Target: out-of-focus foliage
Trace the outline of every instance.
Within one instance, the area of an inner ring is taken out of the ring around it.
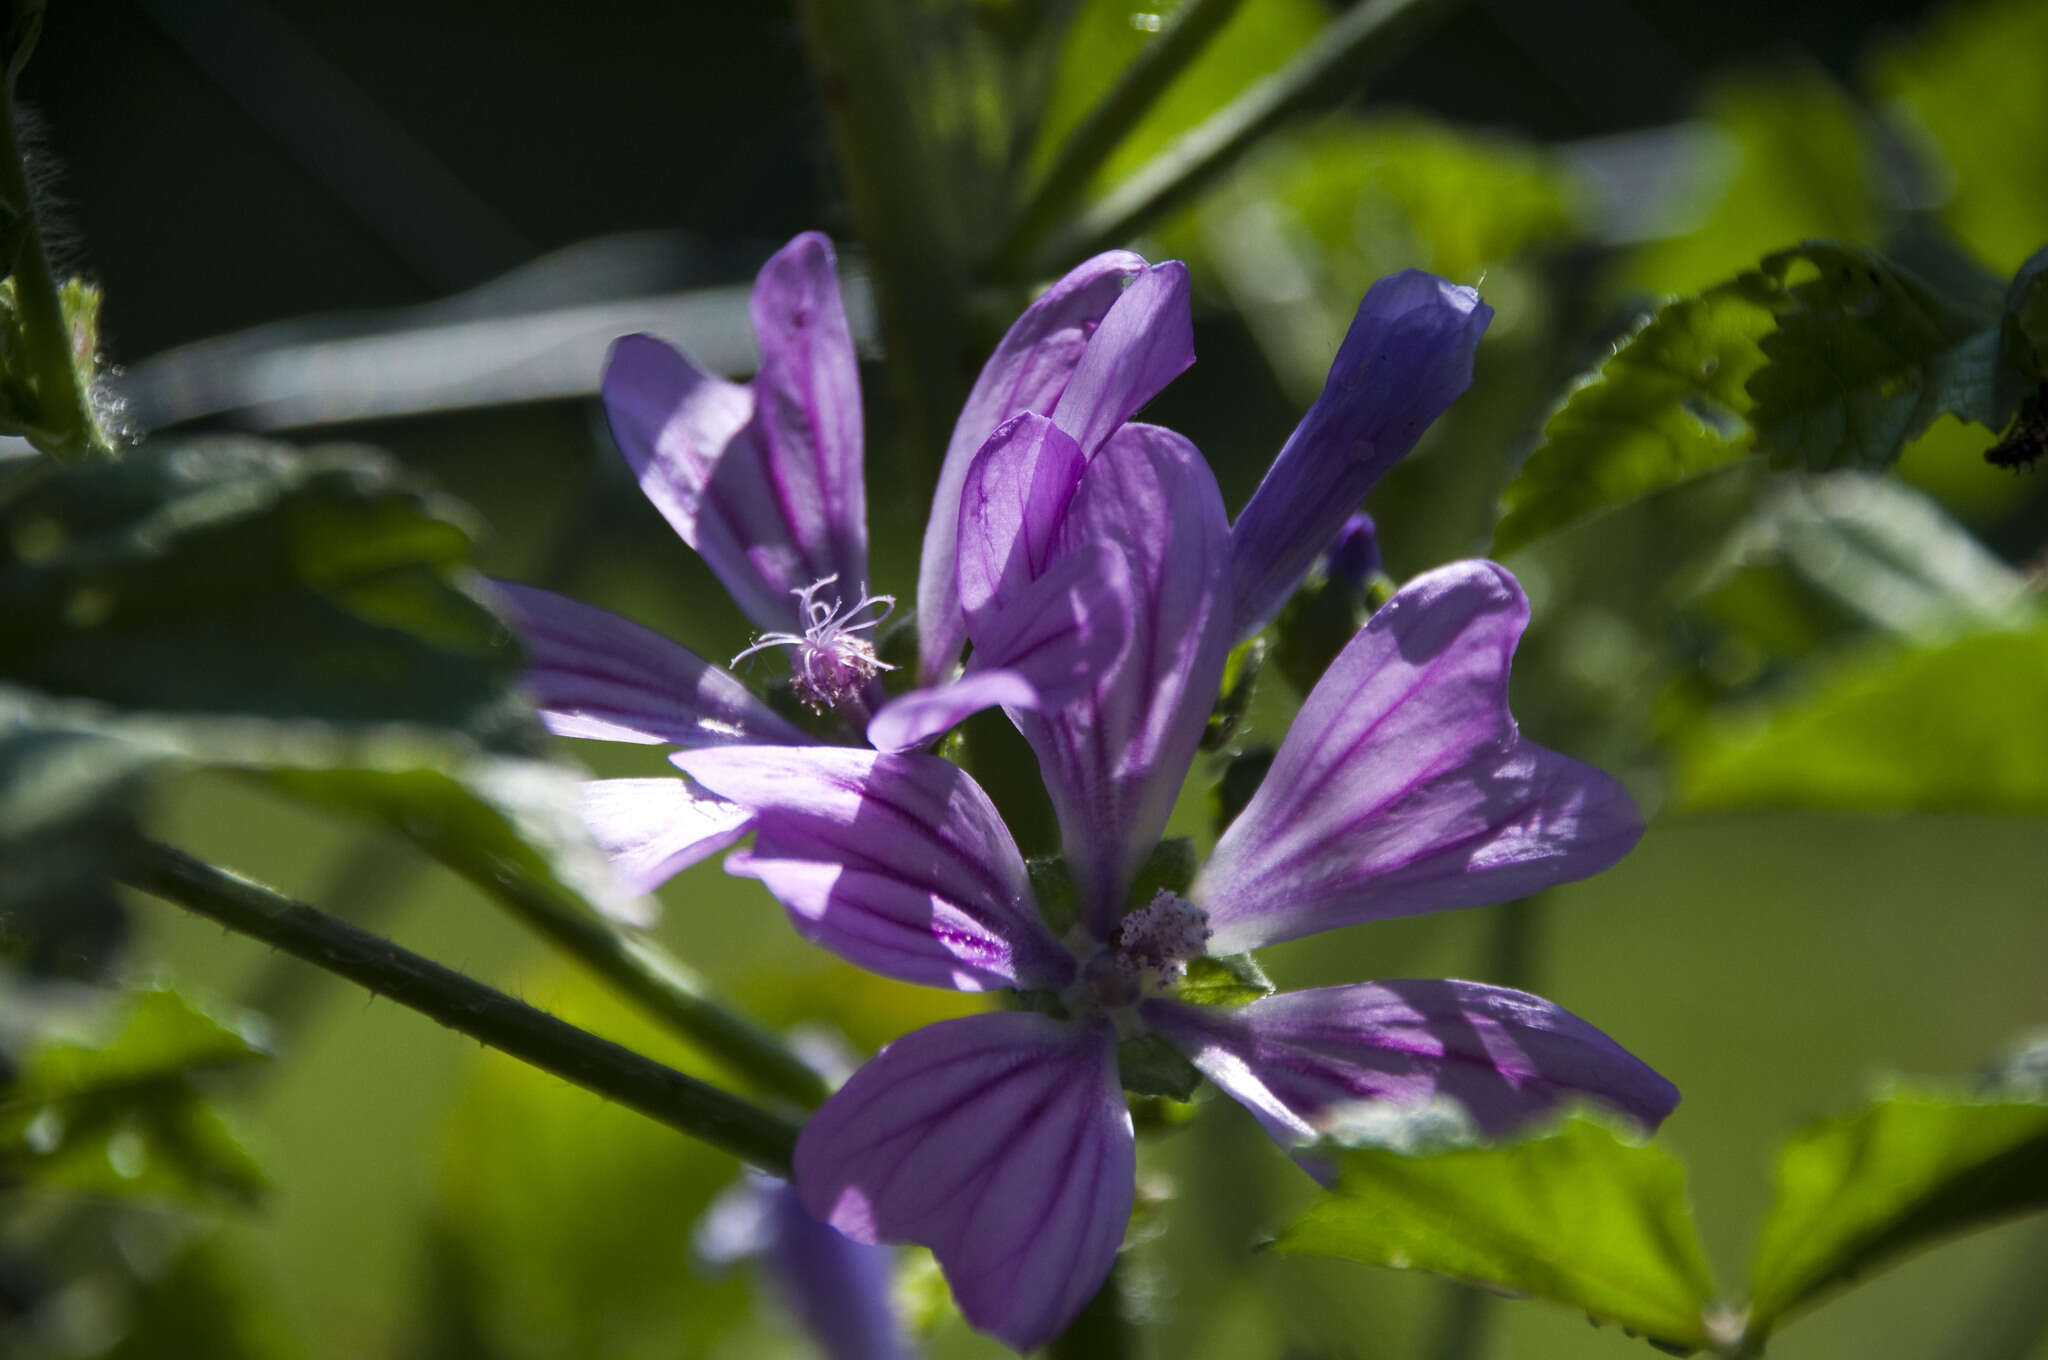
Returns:
[[[1413,1150],[1358,1148],[1327,1154],[1338,1169],[1337,1186],[1275,1242],[1281,1252],[1337,1256],[1371,1265],[1432,1271],[1485,1286],[1565,1304],[1685,1352],[1708,1344],[1706,1311],[1714,1299],[1714,1284],[1693,1222],[1682,1165],[1662,1148],[1625,1142],[1598,1120],[1573,1119],[1547,1134],[1501,1145]]]
[[[105,1016],[89,1017],[87,1027],[108,1032],[66,1037],[62,1025],[51,1026],[25,1055],[16,1081],[0,1090],[0,1200],[21,1183],[97,1194],[204,1202],[252,1202],[266,1186],[254,1162],[204,1099],[196,1077],[269,1056],[253,1016],[231,1029],[167,989],[135,993],[110,1027]]]

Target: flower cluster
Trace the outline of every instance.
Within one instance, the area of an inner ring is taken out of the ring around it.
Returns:
[[[1113,252],[1073,270],[1019,318],[982,373],[951,440],[927,529],[918,588],[919,688],[889,699],[847,617],[869,603],[826,605],[822,591],[866,578],[856,375],[826,245],[803,236],[767,265],[754,298],[763,364],[750,389],[717,382],[653,340],[622,340],[605,379],[613,430],[648,494],[797,664],[797,692],[846,721],[840,744],[820,744],[775,716],[732,676],[624,621],[540,592],[510,588],[533,662],[532,686],[556,732],[671,744],[686,779],[598,781],[585,814],[638,888],[751,833],[726,868],[761,880],[808,939],[872,971],[927,986],[1032,993],[1036,1005],[945,1021],[901,1037],[855,1073],[807,1124],[796,1150],[796,1187],[809,1211],[854,1239],[929,1245],[970,1322],[1022,1350],[1054,1337],[1102,1284],[1131,1209],[1136,1146],[1118,1069],[1119,1043],[1145,1035],[1170,1045],[1292,1151],[1307,1149],[1367,1101],[1457,1100],[1482,1130],[1498,1134],[1570,1098],[1594,1098],[1654,1127],[1677,1103],[1672,1086],[1587,1022],[1528,993],[1470,982],[1397,980],[1196,1002],[1193,979],[1248,975],[1230,956],[1352,923],[1508,900],[1607,868],[1634,845],[1642,823],[1623,789],[1602,773],[1521,738],[1507,705],[1509,663],[1529,610],[1515,578],[1492,562],[1457,562],[1410,580],[1370,617],[1310,692],[1260,788],[1189,884],[1136,889],[1198,748],[1232,646],[1265,625],[1333,541],[1350,560],[1371,548],[1350,512],[1465,387],[1490,311],[1473,292],[1413,270],[1377,283],[1363,301],[1321,393],[1234,524],[1202,455],[1180,434],[1129,417],[1192,361],[1185,270]],[[1057,816],[1078,909],[1064,935],[1049,930],[1019,847],[974,778],[928,748],[969,711],[1001,704],[1034,750]]]

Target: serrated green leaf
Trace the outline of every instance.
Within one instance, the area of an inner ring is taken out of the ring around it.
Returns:
[[[472,539],[450,505],[406,482],[388,461],[360,449],[293,450],[252,440],[219,438],[106,462],[35,467],[0,484],[0,607],[10,625],[0,637],[0,677],[47,692],[158,712],[309,718],[356,725],[405,722],[446,727],[502,751],[537,751],[539,729],[513,696],[519,657],[507,631],[457,579]]]
[[[1242,1005],[1274,993],[1275,987],[1251,954],[1240,954],[1220,957],[1200,957],[1189,962],[1184,977],[1174,994],[1176,1000],[1203,1005]]]
[[[1504,514],[1495,531],[1493,551],[1504,554],[1586,517],[1721,468],[1747,455],[1751,448],[1749,378],[1765,361],[1760,342],[1775,324],[1776,289],[1769,280],[1751,272],[1700,295],[1668,303],[1623,343],[1598,371],[1575,388],[1545,426],[1541,443],[1503,494]]]
[[[1120,1083],[1125,1090],[1139,1095],[1162,1096],[1181,1102],[1191,1101],[1204,1078],[1190,1061],[1171,1045],[1157,1036],[1147,1034],[1120,1042],[1116,1049]]]
[[[2048,1208],[2048,1094],[2039,1090],[1977,1094],[1902,1086],[1857,1112],[1818,1123],[1794,1136],[1779,1154],[1775,1200],[1760,1237],[1753,1272],[1750,1328],[1759,1339],[1787,1318],[1856,1279],[1940,1238],[2012,1215]]]
[[[2011,412],[2048,380],[2048,246],[2033,254],[2018,270],[2006,292],[2000,324],[2000,360],[1996,401],[2000,411]]]
[[[1283,1253],[1329,1256],[1397,1269],[1424,1270],[1485,1286],[1549,1300],[1631,1329],[1665,1345],[1696,1349],[1710,1343],[1705,1316],[1715,1292],[1692,1216],[1680,1163],[1658,1146],[1626,1144],[1600,1122],[1573,1118],[1551,1133],[1510,1144],[1442,1149],[1409,1155],[1381,1147],[1318,1152],[1338,1173],[1337,1184],[1274,1242]]]
[[[27,1055],[18,1080],[0,1096],[0,1169],[39,1184],[98,1194],[191,1200],[253,1200],[265,1187],[260,1170],[190,1079],[197,1074],[267,1057],[257,1020],[240,1017],[229,1027],[166,989],[138,992],[111,1037],[48,1037]]]
[[[1763,805],[1886,811],[1962,811],[2028,815],[2048,814],[2048,707],[2041,702],[2041,678],[2048,673],[2048,625],[2037,623],[2025,630],[1974,634],[1939,643],[1897,643],[1834,660],[1819,669],[1798,694],[1713,716],[1680,752],[1675,785],[1680,804],[1691,809]]]
[[[1769,361],[1747,381],[1754,406],[1750,416],[1761,449],[1786,464],[1814,471],[1846,467],[1881,469],[1895,461],[1905,444],[1945,412],[1998,430],[2007,422],[1996,406],[1999,340],[1998,317],[1966,308],[1871,249],[1816,240],[1766,257],[1760,271],[1782,289],[1777,328],[1759,342]]]

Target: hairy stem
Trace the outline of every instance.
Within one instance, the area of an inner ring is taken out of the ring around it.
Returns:
[[[56,457],[113,456],[73,349],[79,343],[65,314],[60,289],[48,259],[24,168],[14,96],[15,82],[41,24],[39,11],[24,25],[18,12],[4,88],[0,93],[0,217],[0,236],[11,249],[11,258],[0,259],[0,269],[11,277],[21,341],[18,376],[33,393],[34,406],[21,432],[41,451]]]
[[[1447,10],[1454,0],[1364,0],[1338,17],[1304,52],[1172,144],[1059,234],[1035,258],[1026,274],[1045,272],[1126,241],[1211,182],[1275,128],[1298,113],[1347,94],[1368,65],[1377,67],[1396,57],[1440,11]]]
[[[141,848],[123,875],[129,884],[294,955],[396,1001],[444,1025],[784,1177],[788,1176],[798,1128],[793,1123],[728,1093],[579,1028],[443,966],[268,888],[167,846],[150,843]]]

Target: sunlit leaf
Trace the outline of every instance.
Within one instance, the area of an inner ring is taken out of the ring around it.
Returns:
[[[1334,1256],[1378,1266],[1429,1271],[1496,1289],[1560,1303],[1672,1347],[1704,1347],[1713,1286],[1687,1198],[1682,1165],[1660,1147],[1626,1144],[1601,1123],[1574,1118],[1550,1133],[1519,1142],[1403,1153],[1375,1147],[1321,1153],[1339,1170],[1338,1184],[1278,1238],[1275,1248],[1286,1253]]]
[[[1675,784],[1680,804],[1693,809],[1765,805],[1885,811],[1963,811],[2034,815],[2048,813],[2048,706],[2042,703],[2041,680],[2048,672],[2048,624],[2022,630],[1978,633],[1936,643],[1898,643],[1832,660],[1795,693],[1716,716],[1681,750]]]
[[[1788,1140],[1778,1159],[1776,1197],[1760,1237],[1753,1269],[1751,1327],[1757,1336],[1831,1292],[1943,1237],[2012,1215],[2048,1208],[2048,1087],[2038,1083],[1972,1093],[1901,1085],[1859,1111],[1816,1124]]]
[[[1493,551],[1504,554],[1580,519],[1723,467],[1751,451],[1749,378],[1765,361],[1760,342],[1774,326],[1775,288],[1753,272],[1694,297],[1670,302],[1623,343],[1598,371],[1579,385],[1546,424],[1541,442],[1503,496],[1504,514],[1495,531]]]

